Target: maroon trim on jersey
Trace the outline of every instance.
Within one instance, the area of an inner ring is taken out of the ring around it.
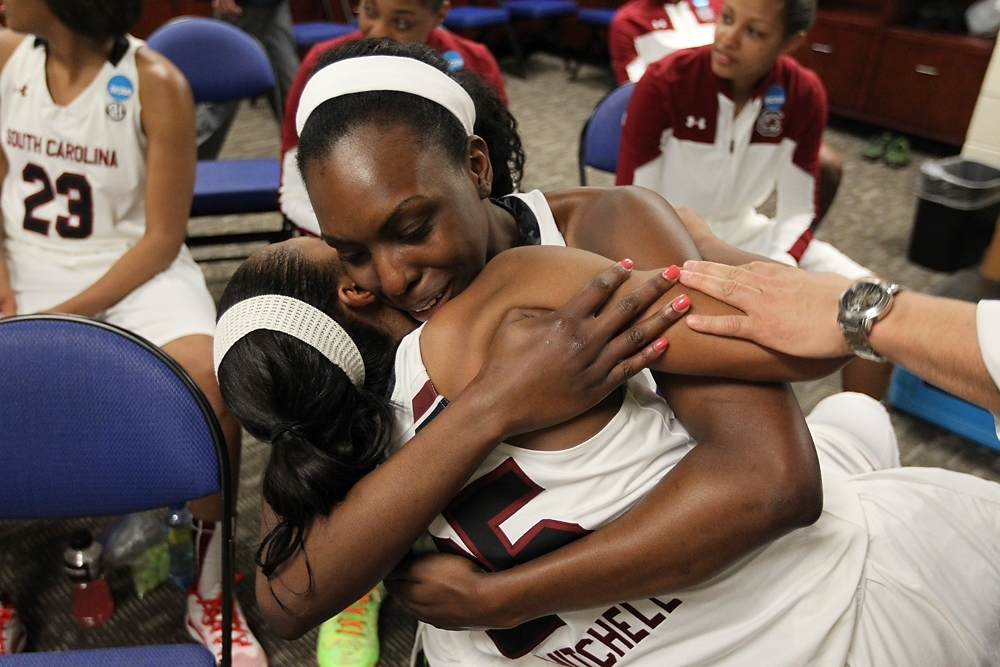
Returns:
[[[788,251],[788,254],[792,256],[796,262],[800,261],[809,244],[814,237],[814,233],[812,229],[807,229],[796,241]]]
[[[416,424],[424,415],[433,405],[439,395],[431,380],[427,380],[423,386],[415,395],[412,400],[413,419]]]

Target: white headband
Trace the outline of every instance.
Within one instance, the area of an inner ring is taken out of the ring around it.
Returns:
[[[301,96],[296,116],[296,129],[300,136],[309,117],[316,108],[329,99],[353,93],[381,90],[411,93],[436,103],[448,110],[461,122],[468,135],[473,135],[476,116],[473,100],[461,85],[445,73],[430,65],[411,58],[392,56],[376,55],[372,56],[349,58],[329,65],[316,72],[308,81]]]
[[[216,327],[214,342],[214,360],[216,376],[222,360],[234,344],[252,331],[264,329],[286,333],[313,347],[345,372],[355,386],[359,387],[363,385],[365,377],[364,363],[359,350],[349,334],[335,321],[317,308],[297,299],[281,295],[270,294],[249,298],[234,305],[223,314]]]

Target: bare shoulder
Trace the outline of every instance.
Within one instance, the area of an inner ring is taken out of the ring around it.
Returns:
[[[0,71],[4,68],[14,51],[28,35],[21,33],[15,32],[9,29],[0,29]]]
[[[679,239],[688,236],[674,208],[655,192],[636,186],[619,186],[612,188],[574,188],[545,195],[557,224],[568,245],[597,253],[615,261],[628,256],[637,259],[638,248],[622,247],[622,240],[632,244],[641,243],[644,236],[655,236],[667,239],[672,247]],[[662,265],[661,261],[647,268]]]
[[[147,101],[183,102],[192,103],[191,91],[187,81],[184,76],[174,64],[164,56],[148,47],[142,47],[136,53],[136,65],[138,70],[140,95],[143,99],[143,105],[146,106]]]
[[[181,72],[165,57],[146,46],[136,51],[136,60],[139,82],[139,95],[142,106],[142,125],[147,136],[159,135],[161,130],[167,133],[161,136],[173,135],[177,132],[194,133],[194,103],[191,91],[187,81]]]

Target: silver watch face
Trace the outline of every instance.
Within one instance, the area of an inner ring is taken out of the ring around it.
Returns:
[[[877,314],[885,305],[889,298],[887,286],[876,282],[858,282],[853,285],[844,296],[843,303],[844,310],[853,315],[864,317]]]

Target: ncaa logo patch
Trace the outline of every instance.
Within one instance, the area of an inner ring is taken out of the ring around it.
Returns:
[[[126,106],[120,102],[111,102],[106,108],[106,112],[109,118],[114,121],[122,121],[126,116]]]
[[[716,21],[716,16],[714,11],[710,5],[709,0],[692,0],[692,4],[696,15],[701,23],[710,23]]]
[[[778,110],[782,108],[786,101],[786,95],[783,87],[777,84],[773,84],[767,88],[764,97],[764,108],[768,110]]]
[[[117,102],[122,102],[132,97],[134,93],[134,86],[130,79],[122,75],[116,75],[109,80],[107,87],[107,91],[111,98]]]
[[[448,67],[448,71],[456,71],[464,69],[464,60],[459,53],[453,50],[449,50],[442,53],[442,56],[447,63]]]

